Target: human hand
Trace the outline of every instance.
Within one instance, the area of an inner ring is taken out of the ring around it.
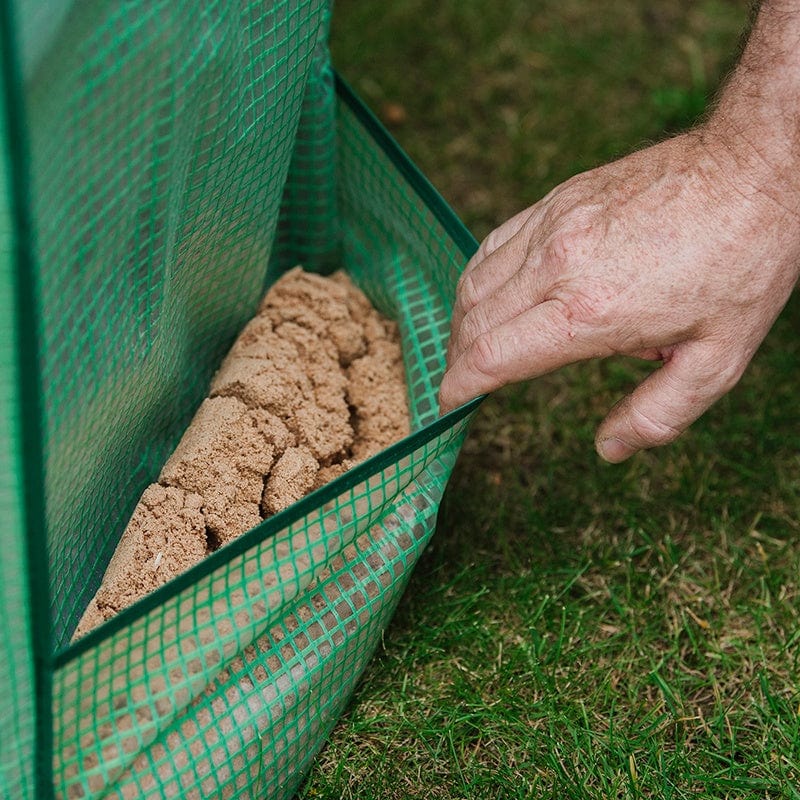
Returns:
[[[490,233],[467,266],[458,286],[448,353],[448,367],[439,392],[442,412],[505,384],[539,376],[571,362],[619,354],[663,361],[662,366],[613,408],[597,431],[596,444],[600,456],[617,463],[638,450],[670,442],[735,384],[787,300],[798,275],[800,260],[800,198],[797,192],[779,190],[773,173],[756,153],[739,149],[712,127],[685,134],[568,180],[539,202]]]

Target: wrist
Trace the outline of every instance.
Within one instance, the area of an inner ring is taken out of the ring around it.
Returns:
[[[759,252],[760,273],[773,272],[777,283],[786,288],[787,294],[800,275],[800,162],[797,155],[777,141],[754,141],[752,131],[731,124],[729,120],[712,117],[705,125],[693,132],[695,151],[694,161],[700,194],[699,213],[706,221],[714,220],[725,233],[725,240],[736,245],[730,256],[735,260],[735,252],[746,251]]]
[[[734,162],[738,181],[772,197],[784,207],[798,211],[800,197],[800,0],[764,0],[739,63],[720,93],[713,111],[699,132],[709,148],[720,158],[726,157]]]

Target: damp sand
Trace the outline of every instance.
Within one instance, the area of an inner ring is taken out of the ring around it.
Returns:
[[[399,333],[396,324],[382,317],[342,271],[326,278],[297,267],[278,279],[262,301],[256,316],[244,328],[212,380],[209,393],[158,478],[144,492],[110,562],[101,585],[80,622],[75,635],[76,639],[261,522],[409,433],[409,417]]]

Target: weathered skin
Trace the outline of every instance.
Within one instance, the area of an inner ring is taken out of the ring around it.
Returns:
[[[734,386],[789,297],[800,270],[800,0],[764,1],[743,54],[708,120],[694,130],[573,178],[490,233],[468,264],[458,286],[446,372],[439,395],[442,412],[503,385],[544,374],[572,362],[617,354],[661,360],[663,365],[612,409],[597,431],[596,446],[602,458],[618,463],[641,449],[671,442],[713,403]]]

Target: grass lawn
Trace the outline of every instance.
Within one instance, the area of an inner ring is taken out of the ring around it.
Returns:
[[[577,365],[542,379],[498,392],[482,405],[445,497],[437,532],[360,687],[300,794],[304,798],[800,798],[800,412],[800,297],[792,299],[740,384],[675,444],[614,467],[602,464],[593,452],[593,431],[607,411],[649,368],[623,359]],[[732,61],[748,14],[746,2],[718,0],[539,0],[404,0],[383,4],[360,0],[337,0],[333,34],[334,60],[478,237],[568,176],[679,129],[699,114]]]

